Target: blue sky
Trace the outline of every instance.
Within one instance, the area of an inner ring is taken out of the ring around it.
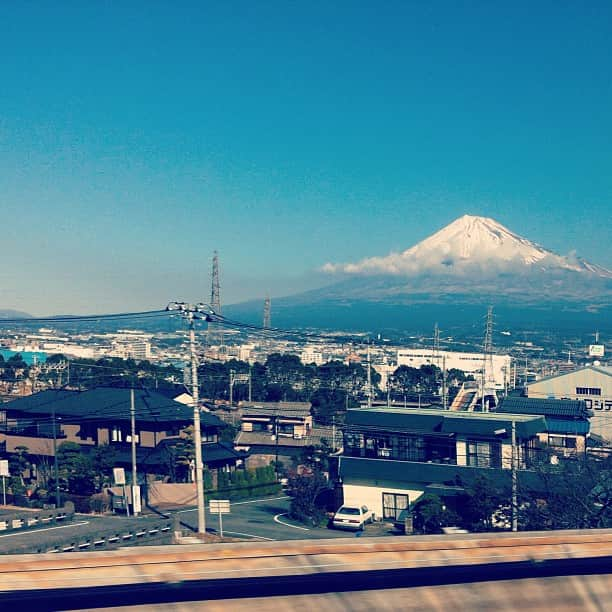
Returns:
[[[210,296],[210,259],[215,248],[220,252],[223,299],[230,301],[291,293],[323,282],[316,270],[327,262],[350,261],[407,248],[463,214],[489,215],[518,233],[561,253],[572,251],[603,266],[612,267],[612,25],[611,3],[535,2],[131,2],[12,2],[0,6],[0,198],[3,222],[0,308],[16,308],[39,314],[66,312],[102,312],[163,307],[170,299],[203,300]]]

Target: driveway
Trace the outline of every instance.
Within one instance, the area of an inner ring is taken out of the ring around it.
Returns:
[[[290,497],[285,496],[236,502],[231,505],[231,512],[222,516],[224,536],[247,538],[266,540],[290,540],[371,537],[378,537],[392,534],[393,529],[383,523],[368,524],[363,532],[356,532],[314,527],[307,527],[293,521],[287,516],[290,504]],[[183,523],[195,529],[197,525],[197,509],[178,510]],[[219,520],[218,515],[210,513],[207,503],[206,514],[206,525],[207,531],[219,532]]]

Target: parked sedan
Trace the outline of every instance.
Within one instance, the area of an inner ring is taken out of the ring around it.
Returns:
[[[332,521],[332,527],[337,528],[355,530],[362,530],[365,524],[374,522],[374,513],[367,508],[367,506],[349,506],[343,505],[334,515]]]

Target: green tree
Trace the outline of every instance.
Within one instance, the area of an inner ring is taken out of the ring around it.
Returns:
[[[28,446],[21,445],[16,447],[14,452],[10,454],[8,458],[9,464],[9,472],[11,476],[9,481],[9,485],[13,493],[22,494],[25,489],[25,483],[23,473],[31,467],[31,463],[28,454]]]
[[[66,441],[61,443],[57,450],[58,467],[60,483],[68,492],[78,495],[90,495],[96,492],[96,481],[91,456],[84,454],[79,444],[70,441]]]
[[[317,470],[310,473],[301,475],[297,474],[290,479],[289,484],[292,496],[290,507],[290,516],[300,522],[314,526],[322,523],[325,518],[325,508],[319,502],[322,493],[329,488],[328,481],[321,472]]]
[[[543,460],[534,466],[537,477],[536,486],[520,486],[520,505],[519,520],[522,529],[569,529],[608,528],[612,527],[612,459],[600,460],[589,458],[574,460],[560,460],[552,464],[547,454],[542,454]]]
[[[456,525],[460,520],[457,514],[447,508],[442,501],[437,495],[429,494],[425,494],[416,501],[412,508],[413,521],[414,529],[420,533],[431,534],[442,533],[442,527]]]

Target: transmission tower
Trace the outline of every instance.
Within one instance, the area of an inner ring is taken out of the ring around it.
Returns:
[[[494,375],[493,372],[493,306],[489,306],[487,312],[485,331],[483,346],[482,386],[482,392],[481,396],[482,400],[482,410],[486,412],[485,401],[485,390],[487,386],[493,386]]]
[[[270,329],[271,325],[271,300],[269,296],[267,296],[264,301],[263,320],[263,329]]]
[[[219,278],[219,267],[218,252],[215,250],[213,254],[212,265],[212,275],[211,296],[210,305],[212,309],[216,314],[221,315],[220,281]],[[223,329],[221,325],[217,323],[209,323],[208,326],[207,337],[208,345],[223,345]]]
[[[440,351],[440,332],[439,327],[436,321],[434,328],[433,350],[432,361],[434,361],[435,365],[439,367]]]

